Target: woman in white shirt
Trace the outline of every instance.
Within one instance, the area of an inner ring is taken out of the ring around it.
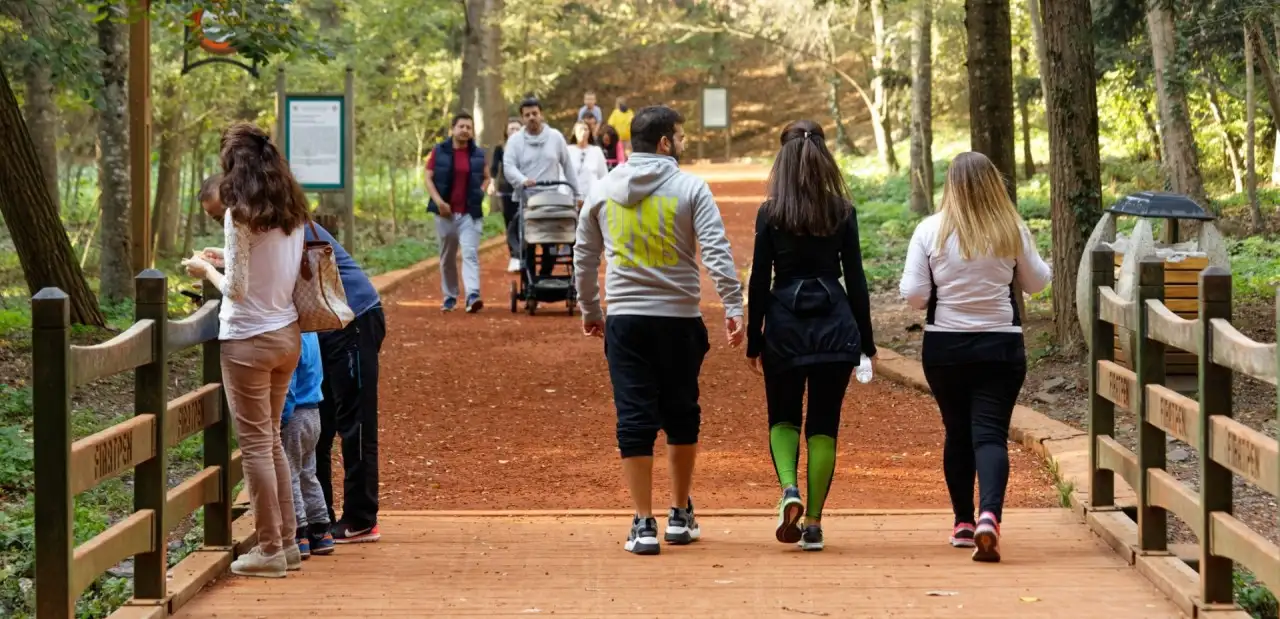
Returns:
[[[1000,561],[999,539],[1000,521],[1009,472],[1007,441],[1011,415],[1026,374],[1026,358],[1014,283],[1030,294],[1043,290],[1051,280],[1051,269],[1038,255],[1033,239],[1007,193],[1003,177],[986,156],[969,151],[956,157],[950,167],[939,212],[923,220],[914,230],[899,291],[914,308],[928,310],[921,358],[925,375],[940,409],[945,428],[944,473],[955,515],[951,544],[957,547],[974,547],[973,560],[991,562]],[[980,514],[975,523],[973,499],[975,473],[980,491]]]
[[[243,467],[257,530],[257,546],[230,565],[235,574],[265,577],[284,577],[286,570],[301,569],[301,558],[294,534],[296,527],[290,472],[281,443],[280,421],[287,390],[300,355],[300,331],[292,295],[299,272],[308,213],[307,200],[278,149],[258,127],[242,122],[225,130],[221,143],[222,178],[217,197],[226,208],[223,217],[227,244],[222,255],[206,251],[205,255],[225,263],[225,277],[202,255],[183,261],[190,275],[207,279],[224,294],[220,314],[221,362],[224,386],[243,458]]]
[[[595,181],[603,178],[608,173],[608,167],[603,151],[593,143],[593,137],[590,129],[586,123],[579,121],[573,127],[574,143],[568,146],[570,161],[579,184],[580,195],[587,196]]]

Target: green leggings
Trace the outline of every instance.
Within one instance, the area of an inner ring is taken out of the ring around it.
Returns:
[[[807,495],[807,515],[819,521],[834,476],[836,456],[836,444],[844,395],[855,367],[851,364],[818,364],[765,375],[770,427],[770,450],[780,486],[784,488],[796,486],[802,422],[808,446]],[[806,387],[809,396],[808,417],[804,419],[803,404]]]

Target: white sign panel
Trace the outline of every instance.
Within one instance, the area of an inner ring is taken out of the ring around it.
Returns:
[[[714,88],[704,88],[702,104],[702,128],[707,129],[728,128],[729,124],[728,90],[724,88],[712,87]]]
[[[287,157],[292,171],[299,183],[306,189],[340,189],[344,187],[344,111],[342,96],[319,98],[289,98],[286,111],[287,125]]]

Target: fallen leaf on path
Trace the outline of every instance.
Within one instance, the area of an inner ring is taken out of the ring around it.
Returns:
[[[928,596],[939,597],[956,596],[960,593],[953,591],[948,591],[937,590],[933,591],[930,591],[925,594]]]
[[[831,614],[823,611],[808,611],[797,609],[791,608],[786,606],[782,606],[781,610],[789,612],[807,615],[818,616],[829,616]]]
[[[1040,598],[1036,597],[1024,596],[1019,598],[1021,601],[1030,603],[1033,602],[1038,602]]]

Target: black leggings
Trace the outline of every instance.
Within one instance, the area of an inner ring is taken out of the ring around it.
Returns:
[[[511,239],[512,224],[516,221],[519,205],[513,195],[504,193],[501,197],[503,205],[503,212],[504,227],[508,232],[508,238],[509,254],[511,258],[515,258],[519,257],[517,249],[513,246],[517,243]]]
[[[818,434],[837,438],[843,401],[854,368],[853,364],[831,363],[797,367],[779,372],[765,372],[765,383],[768,411],[768,423],[770,428],[780,423],[789,423],[798,428],[803,427],[807,438]],[[804,414],[803,408],[806,383],[809,397],[807,418]]]
[[[1009,460],[1007,443],[1012,412],[1026,375],[1026,362],[974,362],[924,367],[924,373],[940,409],[946,433],[943,458],[944,473],[957,524],[975,522],[973,501],[975,473],[978,479],[981,511],[990,511],[1000,520],[1009,476]]]

